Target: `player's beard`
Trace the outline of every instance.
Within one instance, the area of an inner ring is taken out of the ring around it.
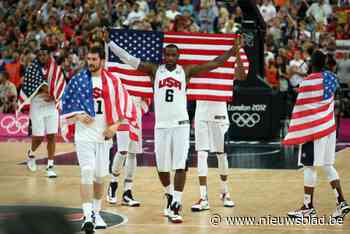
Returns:
[[[95,73],[96,72],[101,68],[101,64],[95,65],[93,64],[89,64],[88,67],[91,73]]]

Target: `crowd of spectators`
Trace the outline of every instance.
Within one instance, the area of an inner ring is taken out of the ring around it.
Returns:
[[[237,0],[68,0],[9,0],[0,2],[0,58],[0,112],[14,112],[15,102],[19,92],[25,69],[34,58],[39,46],[44,43],[51,48],[58,63],[62,65],[67,82],[84,64],[83,62],[89,45],[102,36],[103,27],[112,27],[147,30],[219,33],[240,33],[242,25],[242,12],[237,4]],[[284,92],[291,88],[296,87],[307,71],[307,64],[313,49],[320,45],[330,56],[330,68],[336,70],[336,60],[332,61],[336,39],[350,39],[350,18],[348,12],[336,10],[349,6],[349,0],[257,0],[258,7],[267,25],[265,53],[266,80],[274,88]]]

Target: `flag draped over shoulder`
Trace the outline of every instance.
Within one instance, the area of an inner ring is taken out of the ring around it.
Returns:
[[[313,73],[304,79],[299,88],[296,103],[293,109],[291,122],[288,129],[288,133],[284,139],[283,144],[288,145],[301,144],[322,138],[336,131],[336,128],[334,116],[334,96],[337,86],[337,80],[335,75],[329,71],[325,71],[320,73]]]
[[[180,56],[178,63],[183,66],[200,64],[208,62],[230,49],[239,35],[233,34],[216,34],[194,33],[170,32],[143,31],[129,30],[111,29],[110,34],[110,39],[134,56],[146,62],[150,62],[156,64],[162,64],[162,59],[163,49],[170,44],[175,44],[179,49]],[[231,57],[224,65],[207,73],[203,73],[192,77],[187,88],[187,95],[190,100],[202,100],[231,101],[232,97],[234,75],[235,73],[235,63],[236,57]],[[124,63],[111,51],[109,51],[108,61],[107,65],[109,70],[120,78],[131,95],[146,97],[152,97],[153,91],[149,76],[139,71]],[[240,56],[247,74],[249,67],[249,62],[243,49],[240,49]]]
[[[48,69],[44,75],[43,67],[37,59],[34,60],[25,71],[23,85],[19,96],[17,112],[20,112],[23,107],[30,104],[31,99],[36,95],[40,88],[44,85],[48,85],[49,95],[56,101],[56,105],[58,108],[59,101],[62,96],[66,85],[64,77],[61,66],[58,66],[52,57],[49,62]]]
[[[62,134],[66,139],[73,136],[72,130],[73,130],[72,126],[73,122],[70,121],[70,118],[77,114],[85,113],[92,117],[96,115],[94,108],[93,94],[92,81],[90,72],[86,69],[84,69],[72,78],[64,92],[62,100],[62,111],[61,116],[62,130]],[[105,105],[105,113],[107,125],[111,125],[122,119],[127,120],[129,124],[135,128],[138,128],[137,121],[137,115],[136,108],[132,101],[130,96],[119,79],[103,68],[101,72],[102,86],[102,95]],[[137,135],[131,132],[130,135],[131,140],[137,141]]]

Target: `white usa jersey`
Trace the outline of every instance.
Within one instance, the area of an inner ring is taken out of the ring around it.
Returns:
[[[172,71],[168,71],[164,65],[160,65],[156,72],[154,84],[154,98],[155,120],[156,121],[155,128],[167,128],[176,127],[189,124],[189,119],[187,109],[186,82],[186,77],[184,69],[179,65]]]
[[[101,142],[99,143],[105,142],[105,138],[103,135],[104,130],[106,129],[107,125],[105,114],[105,105],[104,100],[102,94],[102,81],[101,77],[92,77],[93,93],[94,106],[95,110],[95,114],[94,121],[88,125],[84,124],[79,121],[76,122],[75,139],[76,142]]]
[[[204,101],[198,100],[196,102],[195,121],[207,121],[214,122],[229,123],[227,108],[227,103],[225,102],[211,101]]]

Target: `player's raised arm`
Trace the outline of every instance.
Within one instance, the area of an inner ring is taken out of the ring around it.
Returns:
[[[185,68],[187,82],[193,76],[203,72],[208,72],[221,66],[232,56],[236,56],[236,62],[238,63],[236,67],[238,67],[239,79],[244,79],[245,76],[244,71],[243,65],[239,55],[240,51],[240,45],[241,43],[239,39],[236,39],[236,41],[234,45],[227,51],[222,55],[217,57],[213,60],[209,62],[203,64],[197,65],[192,65]]]
[[[142,62],[141,59],[135,57],[130,54],[125,50],[112,41],[111,41],[107,43],[112,52],[119,57],[122,62],[129,65],[138,70],[146,73],[150,76],[152,83],[154,82],[154,78],[158,65],[146,62]]]
[[[241,53],[243,49],[241,49],[244,45],[244,39],[242,38],[238,38],[237,37],[235,45],[240,45],[236,47],[235,57],[236,55],[235,66],[235,75],[236,79],[241,80],[245,80],[247,79],[247,75],[248,71],[246,70],[245,69],[243,63],[241,59]]]

